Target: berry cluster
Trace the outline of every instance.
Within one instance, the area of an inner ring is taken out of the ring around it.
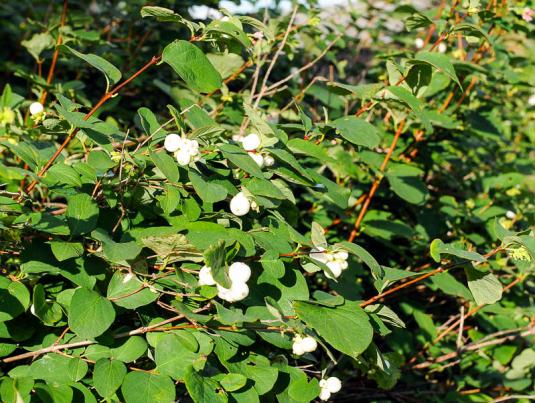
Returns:
[[[302,355],[306,353],[315,351],[317,348],[317,342],[314,338],[309,336],[301,337],[301,335],[296,335],[293,340],[292,350],[294,354],[298,355]]]
[[[263,166],[269,167],[274,165],[275,161],[273,157],[269,155],[263,155],[258,152],[258,150],[261,144],[261,140],[257,133],[251,133],[244,137],[240,135],[233,136],[233,140],[241,142],[244,149],[260,168],[265,167]]]
[[[235,262],[229,266],[228,274],[231,284],[231,288],[226,288],[216,282],[212,275],[210,267],[203,266],[199,272],[199,285],[206,285],[211,286],[216,285],[218,290],[218,297],[229,302],[236,302],[245,299],[249,293],[249,289],[246,283],[249,279],[251,275],[251,269],[247,264],[240,262]]]
[[[319,397],[320,399],[325,401],[330,399],[332,393],[336,393],[340,391],[342,385],[340,379],[336,377],[330,377],[326,379],[322,379],[319,383],[321,389]]]
[[[324,264],[329,268],[332,273],[332,277],[330,272],[325,271],[325,276],[330,279],[338,278],[341,274],[343,270],[347,269],[348,265],[347,261],[348,257],[348,252],[343,250],[335,251],[329,251],[323,248],[314,248],[309,252],[309,257],[314,260]]]
[[[192,162],[198,161],[200,158],[199,145],[197,141],[181,137],[177,134],[170,134],[166,136],[164,143],[164,148],[169,152],[173,153],[179,165],[184,166],[188,165]]]

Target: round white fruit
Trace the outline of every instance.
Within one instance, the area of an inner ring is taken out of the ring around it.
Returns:
[[[241,262],[236,262],[231,264],[229,268],[229,277],[232,283],[246,283],[250,279],[251,275],[251,271],[250,267],[246,264]]]
[[[531,95],[528,99],[528,104],[531,106],[535,106],[535,94]]]
[[[272,156],[268,155],[265,155],[263,158],[263,160],[264,166],[269,167],[273,166],[275,164],[275,160]]]
[[[331,261],[333,262],[327,262],[326,264],[327,266],[331,271],[334,278],[331,275],[331,274],[326,271],[325,272],[325,276],[330,279],[338,278],[340,276],[343,269],[340,263],[335,261]]]
[[[260,154],[252,152],[249,151],[248,153],[250,157],[254,160],[257,165],[261,168],[264,166],[264,158]]]
[[[312,352],[316,350],[318,345],[316,340],[313,337],[307,336],[306,337],[302,339],[301,344],[302,347],[305,352]]]
[[[251,151],[255,150],[260,146],[261,142],[261,140],[259,136],[255,133],[251,133],[243,138],[241,141],[242,141],[243,148],[247,151]]]
[[[182,139],[178,134],[168,134],[165,138],[164,143],[164,147],[166,151],[173,153],[179,149],[182,145],[183,140]]]
[[[208,266],[203,266],[199,272],[199,285],[207,285],[211,286],[216,284],[211,272],[211,268],[207,267]]]
[[[301,355],[305,354],[304,346],[303,345],[300,338],[298,339],[300,340],[295,340],[294,338],[294,342],[292,346],[292,350],[293,354],[297,355]]]
[[[230,209],[233,214],[237,216],[242,216],[247,214],[250,210],[251,206],[250,202],[243,192],[240,192],[232,198],[230,204]]]
[[[445,53],[447,50],[447,45],[443,42],[441,42],[438,46],[437,48],[438,52],[443,53]]]
[[[340,391],[342,386],[340,379],[336,377],[328,377],[330,378],[326,379],[326,384],[325,388],[331,393],[336,393]]]
[[[420,49],[424,47],[424,40],[420,38],[416,38],[415,40],[415,44],[416,48]]]
[[[331,260],[329,254],[325,252],[325,249],[321,248],[313,248],[309,253],[309,257],[312,259],[317,261],[321,263],[326,263]]]
[[[333,253],[336,260],[347,260],[349,255],[347,251],[342,251],[344,250]]]
[[[233,301],[240,301],[246,298],[249,294],[249,288],[246,283],[233,283],[231,287],[231,294]]]
[[[182,166],[185,166],[189,164],[191,160],[191,153],[187,150],[181,149],[175,153],[175,156],[178,164]]]
[[[330,393],[329,390],[328,390],[324,388],[322,389],[321,390],[319,396],[320,400],[326,401],[330,399],[331,395],[331,391]]]
[[[512,220],[516,218],[516,213],[510,210],[506,212],[506,216],[507,218]]]
[[[30,114],[33,116],[34,116],[43,112],[44,110],[44,109],[43,105],[39,102],[33,102],[29,107]]]

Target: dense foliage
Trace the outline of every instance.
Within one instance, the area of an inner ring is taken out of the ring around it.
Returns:
[[[364,401],[484,401],[533,398],[535,365],[533,291],[535,194],[535,14],[533,1],[477,0],[402,3],[370,1],[344,7],[315,8],[315,1],[282,14],[276,8],[245,16],[214,8],[207,19],[194,19],[191,4],[217,7],[217,1],[191,2],[55,2],[8,0],[0,5],[2,39],[0,117],[0,399],[4,402],[252,402]]]

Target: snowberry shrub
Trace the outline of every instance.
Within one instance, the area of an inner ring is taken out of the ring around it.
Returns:
[[[533,190],[535,126],[532,2],[472,1],[436,3],[362,2],[353,8],[301,6],[277,18],[232,15],[223,9],[204,20],[189,18],[187,9],[174,10],[137,1],[110,4],[94,0],[87,8],[65,1],[63,9],[39,2],[6,2],[6,23],[0,26],[4,42],[6,82],[0,100],[0,257],[2,272],[0,279],[0,400],[7,402],[224,402],[377,401],[391,398],[430,401],[486,401],[528,395],[533,386],[532,270],[535,255]]]

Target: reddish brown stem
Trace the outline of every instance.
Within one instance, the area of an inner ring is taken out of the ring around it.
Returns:
[[[53,54],[52,60],[46,81],[47,85],[50,85],[53,79],[57,62],[59,55],[59,47],[62,42],[61,28],[65,25],[66,18],[68,5],[68,0],[64,0],[63,4],[63,8],[61,16],[60,23],[58,31],[58,36],[56,41],[55,50]],[[40,103],[44,105],[48,95],[48,93],[45,89],[40,98]]]
[[[151,60],[127,79],[123,82],[101,97],[101,98],[93,108],[82,119],[87,120],[105,103],[120,91],[124,87],[150,67],[160,61],[161,56],[154,56]],[[38,177],[42,177],[56,160],[61,153],[74,137],[80,128],[76,128],[66,137],[64,141],[45,165],[38,174]],[[39,181],[35,180],[27,187],[26,192],[28,193],[32,191]]]
[[[395,134],[392,142],[387,153],[384,158],[379,170],[381,175],[376,178],[371,187],[356,220],[352,231],[348,239],[349,242],[353,242],[354,238],[356,237],[362,221],[365,215],[373,197],[379,186],[383,176],[385,170],[396,146],[400,136],[403,130],[405,120],[402,120],[399,124]]]

